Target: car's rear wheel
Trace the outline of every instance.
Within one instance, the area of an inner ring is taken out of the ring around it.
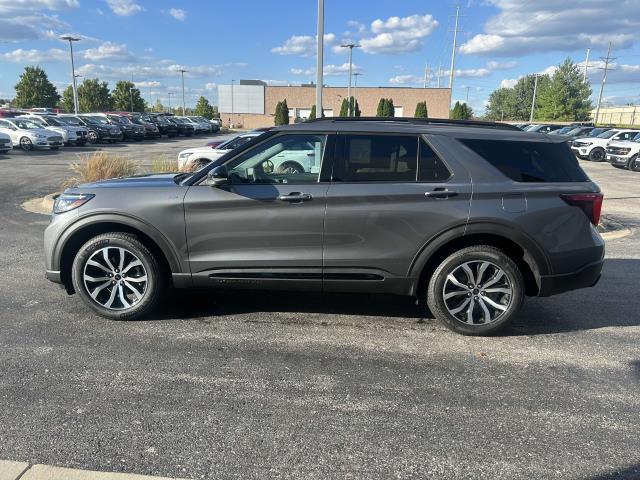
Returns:
[[[98,314],[104,317],[117,320],[134,320],[150,313],[159,301],[164,284],[161,267],[158,261],[144,244],[134,235],[118,232],[113,232],[94,237],[82,246],[77,253],[72,266],[72,280],[74,288],[85,304]]]
[[[592,149],[588,156],[588,160],[595,162],[600,162],[604,160],[605,156],[605,150],[599,147],[597,148]]]
[[[19,142],[20,146],[23,151],[30,151],[34,149],[33,144],[31,140],[27,137],[22,137]]]
[[[300,164],[293,162],[286,162],[282,164],[277,168],[277,173],[284,174],[297,174],[304,173],[304,168]]]
[[[524,279],[515,262],[502,251],[494,247],[481,245],[464,248],[448,256],[436,269],[429,281],[427,293],[428,306],[435,317],[451,330],[466,335],[488,335],[496,332],[508,325],[516,315],[521,306],[524,296]]]
[[[640,159],[638,155],[635,155],[629,160],[628,165],[628,169],[635,172],[640,172]]]

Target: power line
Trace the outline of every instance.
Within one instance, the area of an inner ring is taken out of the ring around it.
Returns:
[[[611,60],[615,60],[615,57],[611,57],[610,54],[611,54],[612,42],[610,41],[608,46],[607,57],[600,57],[605,63],[604,67],[602,68],[604,71],[600,89],[594,121],[597,124],[602,101],[603,94],[604,88],[606,81],[609,68],[609,63]]]

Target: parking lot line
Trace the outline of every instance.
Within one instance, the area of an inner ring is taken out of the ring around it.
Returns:
[[[0,480],[109,480],[181,480],[164,477],[160,477],[125,473],[103,472],[75,469],[58,467],[38,464],[31,467],[26,463],[0,460]]]

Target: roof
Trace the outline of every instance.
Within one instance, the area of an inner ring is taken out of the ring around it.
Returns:
[[[472,138],[493,137],[498,136],[502,139],[521,139],[526,136],[529,140],[548,141],[557,141],[549,138],[547,134],[525,132],[512,125],[494,122],[436,119],[398,118],[360,117],[326,117],[324,118],[291,125],[277,127],[272,131],[303,131],[324,132],[403,133],[448,135],[458,137]]]

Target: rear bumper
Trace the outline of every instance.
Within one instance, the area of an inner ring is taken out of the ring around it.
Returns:
[[[587,265],[577,271],[565,274],[542,276],[540,278],[540,287],[538,295],[542,297],[550,296],[577,289],[592,287],[599,281],[604,261],[601,260]]]

